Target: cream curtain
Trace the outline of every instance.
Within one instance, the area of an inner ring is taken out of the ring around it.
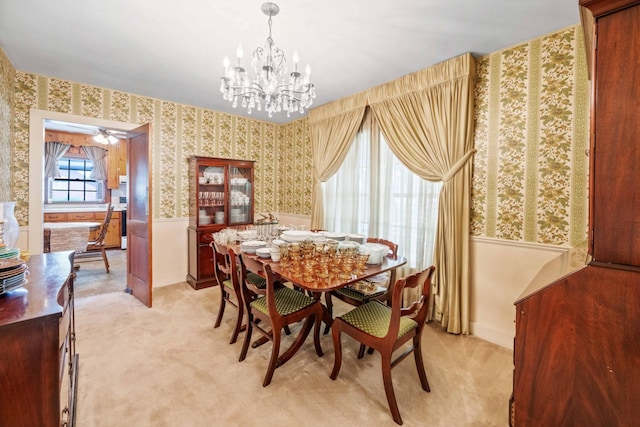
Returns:
[[[316,229],[322,228],[324,223],[323,196],[321,183],[324,182],[336,172],[342,163],[362,121],[366,105],[365,95],[361,94],[313,109],[309,113],[308,121],[312,146],[313,162],[313,186],[312,205],[311,228]]]
[[[412,171],[424,179],[443,182],[440,198],[434,260],[436,266],[432,303],[435,310],[431,317],[441,321],[443,328],[452,333],[469,334],[469,222],[471,166],[469,160],[474,152],[473,147],[473,96],[475,77],[475,61],[469,53],[367,91],[368,99],[391,150]]]
[[[91,146],[83,146],[82,148],[85,153],[89,159],[93,162],[94,166],[91,176],[93,179],[98,180],[106,181],[107,177],[107,155],[108,151],[99,147]]]
[[[397,279],[428,267],[433,263],[433,251],[435,240],[441,184],[425,180],[408,170],[391,151],[382,135],[370,109],[368,108],[361,128],[358,132],[346,157],[338,171],[323,184],[325,215],[325,229],[345,233],[358,233],[387,239],[399,244],[399,255],[407,258],[407,263],[396,271]],[[407,301],[414,301],[418,293],[405,290],[413,297]]]
[[[57,162],[70,148],[70,145],[65,144],[58,142],[46,142],[45,147],[45,154],[44,161],[45,159],[44,170],[44,176],[48,178],[56,178],[60,176],[60,173]]]

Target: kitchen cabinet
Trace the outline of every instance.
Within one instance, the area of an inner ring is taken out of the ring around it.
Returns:
[[[93,212],[89,211],[85,212],[77,212],[72,212],[44,213],[44,222],[98,222],[103,223],[107,211]],[[105,239],[105,248],[120,248],[121,244],[121,212],[114,209]],[[90,233],[88,240],[95,240],[100,230],[97,230]],[[98,249],[89,247],[88,249]]]
[[[188,267],[187,282],[196,289],[216,285],[213,269],[212,251],[209,245],[212,239],[212,233],[227,227],[236,227],[254,223],[254,161],[194,156],[189,159],[189,225],[187,230],[188,238]]]
[[[25,427],[40,426],[44,427],[75,426],[75,421],[79,357],[75,346],[74,295],[71,251],[44,254],[32,255],[27,264],[30,273],[28,282],[22,287],[7,293],[0,300],[0,346],[4,351],[0,352],[0,376],[2,383],[0,390],[0,426]]]
[[[108,150],[107,173],[107,189],[118,189],[120,185],[119,177],[122,176],[127,175],[126,164],[126,147],[127,141],[121,139],[118,143],[109,145]]]
[[[640,10],[639,0],[581,0],[583,22],[591,22],[584,29],[590,51],[592,90],[590,159],[589,253],[592,258],[588,265],[549,284],[539,283],[526,290],[516,302],[516,334],[514,342],[514,367],[513,392],[510,404],[510,426],[634,426],[640,418],[640,407],[636,402],[640,392],[640,283],[640,122]]]

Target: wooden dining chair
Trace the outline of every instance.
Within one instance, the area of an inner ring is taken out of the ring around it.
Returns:
[[[369,293],[365,293],[352,286],[347,286],[334,291],[325,293],[325,302],[329,313],[332,314],[333,310],[332,296],[337,298],[353,306],[359,306],[369,301],[376,300],[389,302],[391,296],[396,278],[396,273],[395,269],[388,272],[388,277],[385,286],[378,286],[375,292]],[[398,255],[398,244],[385,239],[369,237],[366,243],[376,243],[385,245],[389,247],[389,251],[386,256],[392,259],[397,259]],[[359,358],[363,358],[365,349],[363,345],[359,354]],[[327,334],[330,328],[330,325],[326,325],[324,333]]]
[[[241,353],[239,360],[243,361],[246,357],[253,330],[256,329],[264,337],[272,342],[272,351],[267,370],[263,383],[263,387],[268,386],[272,380],[275,369],[283,365],[294,355],[304,342],[314,324],[314,343],[316,354],[321,357],[323,353],[320,343],[320,327],[323,311],[321,302],[298,291],[284,285],[277,279],[268,263],[262,263],[252,256],[242,253],[240,257],[241,267],[241,280],[247,311],[247,326]],[[280,355],[280,350],[282,330],[287,326],[303,320],[304,324],[291,346]],[[266,277],[266,289],[263,296],[247,277],[250,272]],[[272,328],[267,330],[263,326]]]
[[[237,309],[237,316],[235,325],[230,342],[231,345],[236,342],[239,334],[246,327],[242,324],[244,319],[245,307],[240,279],[240,272],[238,258],[231,247],[224,245],[220,245],[213,241],[210,244],[213,254],[214,274],[216,281],[220,288],[220,305],[214,326],[215,329],[220,326],[227,304]],[[249,273],[247,278],[257,291],[264,292],[266,285],[266,279],[253,273]]]
[[[354,309],[335,319],[332,326],[332,335],[335,352],[334,366],[330,376],[332,380],[336,379],[341,368],[342,360],[341,333],[345,333],[361,343],[381,353],[383,381],[388,404],[395,422],[401,425],[402,421],[394,392],[391,374],[391,370],[406,357],[413,352],[418,375],[423,389],[429,393],[430,389],[424,367],[421,346],[421,336],[426,321],[431,284],[431,279],[436,267],[432,266],[422,271],[398,280],[393,288],[390,307],[379,300],[370,301]],[[423,287],[417,299],[405,308],[402,303],[402,294],[404,289]],[[411,346],[393,360],[393,353],[410,340],[412,340]]]
[[[105,248],[105,241],[114,208],[113,204],[109,204],[102,224],[95,239],[87,242],[87,252],[76,253],[75,260],[77,262],[93,260],[101,256],[104,262],[106,271],[108,274],[110,266],[108,260]]]

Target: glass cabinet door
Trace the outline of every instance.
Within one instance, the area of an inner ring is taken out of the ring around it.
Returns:
[[[229,225],[238,224],[253,222],[252,214],[254,201],[252,188],[253,184],[252,179],[252,169],[229,166],[229,213],[230,217],[228,223]]]
[[[201,165],[198,169],[198,201],[197,224],[200,226],[211,224],[225,224],[225,168],[221,167]]]

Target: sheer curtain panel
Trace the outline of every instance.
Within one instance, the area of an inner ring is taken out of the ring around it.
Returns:
[[[91,146],[83,146],[82,148],[89,159],[93,162],[94,166],[93,170],[91,174],[91,178],[97,181],[106,181],[107,177],[107,166],[106,162],[107,154],[107,150],[103,149],[99,147]]]
[[[58,160],[70,149],[70,145],[57,142],[46,142],[45,147],[45,155],[44,174],[45,178],[56,178],[60,176],[60,172],[58,166]]]

